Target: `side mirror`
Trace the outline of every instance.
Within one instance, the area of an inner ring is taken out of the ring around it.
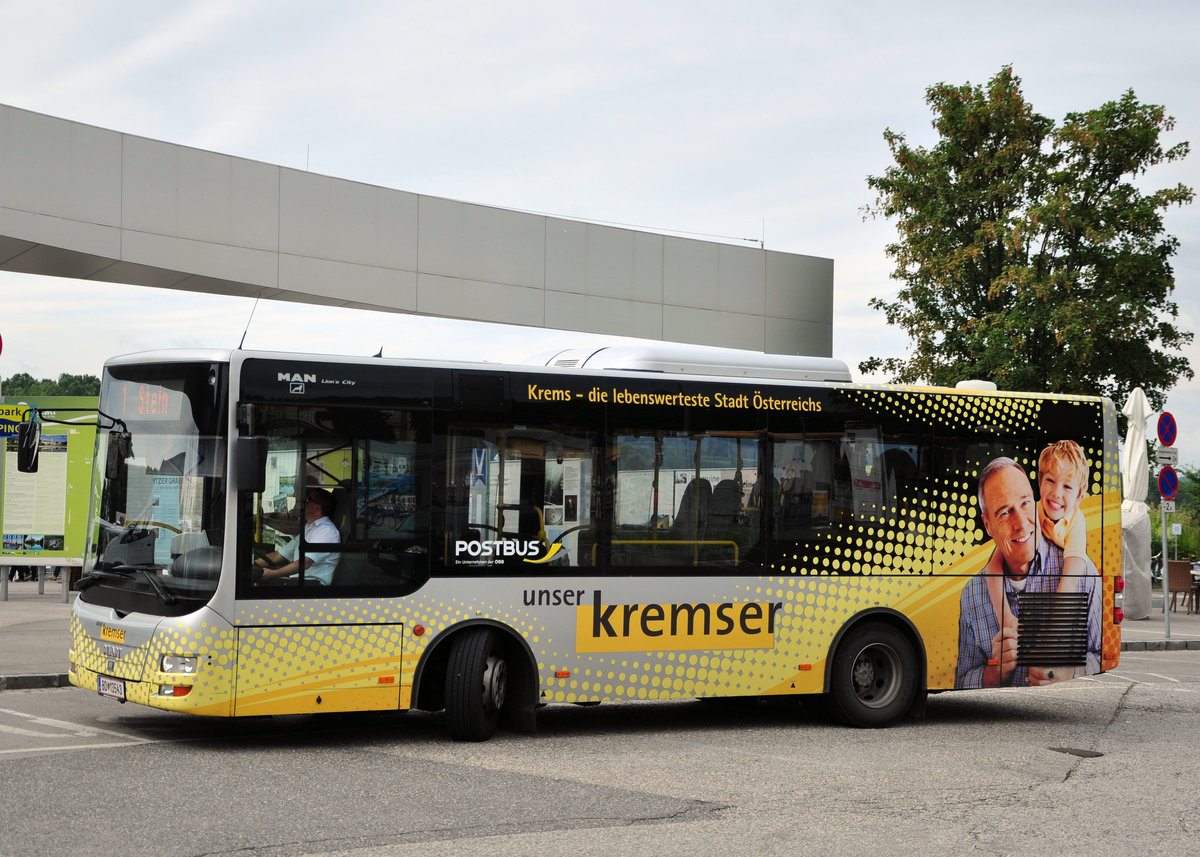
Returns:
[[[236,490],[263,493],[266,487],[266,471],[268,440],[265,436],[236,437],[234,448],[233,473]]]
[[[20,423],[17,428],[17,466],[18,472],[27,473],[36,473],[38,469],[38,454],[40,445],[41,423],[29,421]]]

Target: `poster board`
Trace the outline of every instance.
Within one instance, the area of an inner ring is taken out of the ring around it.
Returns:
[[[65,566],[82,564],[87,532],[87,521],[95,447],[97,398],[92,397],[22,397],[20,401],[0,405],[0,440],[4,453],[0,474],[0,566],[45,565]],[[45,416],[65,423],[43,422],[39,453],[38,473],[21,473],[17,470],[16,427],[30,407],[41,408]]]

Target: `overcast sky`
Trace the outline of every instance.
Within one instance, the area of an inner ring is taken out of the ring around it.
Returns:
[[[1163,104],[1178,123],[1165,145],[1189,139],[1198,149],[1182,164],[1153,170],[1146,186],[1200,183],[1200,4],[1181,2],[838,3],[772,2],[525,2],[296,2],[292,0],[206,0],[202,2],[0,2],[0,103],[142,136],[401,190],[497,206],[828,257],[835,261],[834,354],[853,368],[866,357],[903,355],[907,340],[866,305],[870,297],[896,294],[884,245],[896,236],[893,223],[863,220],[868,175],[882,173],[891,163],[881,133],[889,127],[924,145],[935,141],[923,92],[933,82],[983,84],[1005,64],[1012,64],[1034,109],[1059,122],[1068,111],[1092,109],[1133,89],[1141,102]],[[249,300],[0,273],[0,375],[96,374],[108,355],[158,347],[238,345],[254,305]],[[511,359],[582,340],[583,336],[261,302],[249,326],[246,348],[321,342],[321,350],[368,354],[401,336],[412,354]],[[1167,214],[1167,230],[1182,241],[1175,267],[1181,327],[1195,331],[1200,313],[1200,208],[1196,204]],[[1181,460],[1200,464],[1200,381],[1173,390],[1167,404],[1181,425]],[[1200,373],[1200,343],[1186,352]]]

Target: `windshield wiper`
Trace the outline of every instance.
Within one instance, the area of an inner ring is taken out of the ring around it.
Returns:
[[[76,591],[82,591],[103,581],[103,574],[97,571],[93,571],[81,576],[75,585]]]
[[[139,569],[157,595],[164,604],[171,605],[175,604],[178,600],[175,595],[166,590],[151,572],[144,567]]]
[[[150,569],[145,567],[115,564],[109,567],[103,568],[96,567],[88,574],[81,577],[75,587],[81,591],[102,582],[105,578],[127,580],[135,573],[141,573],[160,600],[167,605],[177,604],[178,598],[164,587]]]
[[[110,564],[99,560],[90,572],[82,576],[76,584],[76,589],[81,591],[102,582],[106,579],[128,580],[132,572],[136,570],[133,566],[121,566],[115,563]]]

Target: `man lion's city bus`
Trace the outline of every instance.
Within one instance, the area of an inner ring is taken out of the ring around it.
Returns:
[[[963,687],[1038,684],[1110,670],[1119,662],[1121,607],[1120,486],[1115,409],[1103,398],[855,384],[840,361],[665,345],[561,353],[533,365],[497,365],[238,351],[178,351],[117,357],[104,366],[87,557],[71,619],[70,683],[106,697],[172,711],[230,717],[369,710],[441,710],[454,739],[485,740],[499,727],[528,732],[545,703],[791,696],[855,726],[885,726],[924,713],[928,693]],[[1066,442],[1076,464],[1038,464],[1044,449]],[[37,467],[35,424],[20,440],[23,468]],[[1070,502],[1050,502],[1048,484],[1069,480]],[[1058,521],[1085,555],[1068,564]],[[296,573],[271,577],[282,553]],[[980,475],[994,461],[999,474],[982,486]]]

